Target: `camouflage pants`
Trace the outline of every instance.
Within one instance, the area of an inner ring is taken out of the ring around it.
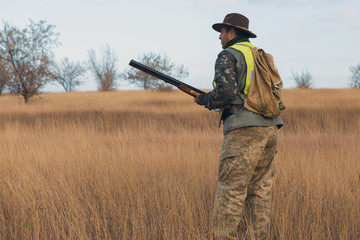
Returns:
[[[274,156],[276,152],[278,134],[278,130],[276,126],[269,127],[251,127],[241,128],[230,131],[224,135],[222,150],[219,162],[219,170],[217,190],[215,200],[213,217],[214,231],[214,239],[267,239],[269,232],[270,214],[271,206],[272,180],[275,170]]]

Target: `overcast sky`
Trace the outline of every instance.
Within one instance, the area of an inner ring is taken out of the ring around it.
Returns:
[[[199,88],[210,89],[214,73],[214,64],[218,53],[222,50],[218,33],[211,28],[212,24],[222,22],[227,13],[237,12],[246,15],[250,20],[250,30],[259,36],[251,40],[253,44],[272,54],[287,89],[296,86],[291,79],[291,71],[300,72],[306,69],[314,75],[315,88],[346,88],[349,75],[349,67],[360,63],[360,0],[150,0],[4,0],[0,0],[0,19],[22,28],[29,23],[29,18],[36,22],[43,20],[56,26],[55,30],[60,34],[59,40],[63,44],[54,51],[58,60],[64,57],[74,60],[82,61],[87,59],[87,49],[94,49],[98,53],[108,43],[119,57],[119,71],[127,70],[130,59],[136,60],[140,54],[148,52],[165,53],[176,64],[182,64],[189,69],[189,77],[183,80]],[[96,84],[90,76],[86,83],[78,90],[96,90]],[[118,89],[133,89],[132,85],[124,85]],[[53,86],[50,91],[64,91],[59,87]]]

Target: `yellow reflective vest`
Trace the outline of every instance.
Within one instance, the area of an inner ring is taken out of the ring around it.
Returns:
[[[248,91],[251,81],[255,66],[254,59],[251,48],[256,47],[249,42],[239,42],[229,47],[230,48],[234,49],[241,52],[244,56],[247,67],[246,81],[244,89],[244,94],[247,95]],[[216,85],[216,83],[214,80],[213,82],[213,86],[215,89]],[[239,62],[239,59],[236,60]],[[237,58],[235,55],[234,56]]]

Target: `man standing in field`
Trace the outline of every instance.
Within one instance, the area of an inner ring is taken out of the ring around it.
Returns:
[[[276,152],[278,134],[278,130],[283,124],[281,117],[270,118],[251,112],[244,108],[244,100],[250,85],[254,60],[250,47],[255,47],[249,42],[249,38],[256,38],[255,34],[248,29],[249,21],[245,16],[235,13],[227,15],[222,23],[213,24],[213,29],[219,32],[223,50],[219,54],[215,64],[215,76],[213,82],[214,90],[205,94],[199,94],[193,91],[195,102],[209,109],[224,109],[222,114],[224,138],[219,163],[219,174],[213,214],[214,234],[214,239],[237,239],[245,236],[246,230],[257,239],[265,239],[269,238],[269,233],[272,187],[275,170],[274,156]]]

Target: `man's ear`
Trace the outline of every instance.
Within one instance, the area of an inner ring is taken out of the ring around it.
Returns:
[[[236,37],[237,36],[236,32],[234,28],[231,28],[229,32],[230,33],[230,37]]]

